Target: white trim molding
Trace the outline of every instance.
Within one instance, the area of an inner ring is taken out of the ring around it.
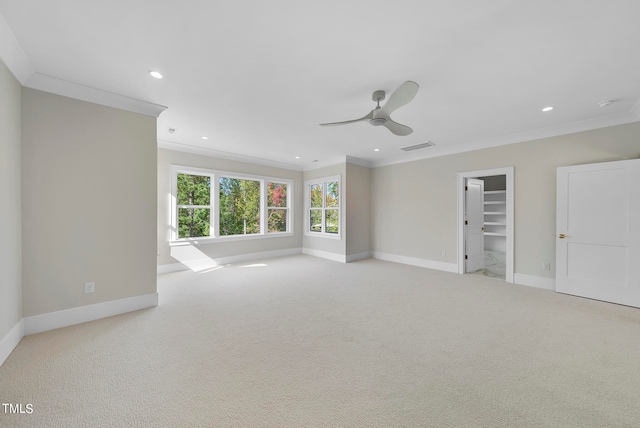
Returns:
[[[335,261],[343,263],[347,263],[347,257],[342,254],[313,249],[309,248],[303,248],[303,254]]]
[[[640,112],[637,104],[632,111],[563,124],[551,127],[527,131],[494,138],[466,142],[461,144],[431,147],[425,150],[418,150],[414,153],[372,162],[372,168],[405,163],[430,158],[438,157],[494,147],[553,137],[635,122],[640,120]]]
[[[9,356],[25,335],[24,332],[24,321],[22,318],[0,341],[0,367]]]
[[[347,155],[344,162],[352,164],[369,168],[372,168],[373,164],[372,162],[363,159],[350,156]]]
[[[91,87],[82,85],[50,76],[35,72],[25,80],[24,86],[35,89],[88,102],[141,114],[157,118],[167,107],[160,105]]]
[[[34,69],[2,15],[0,15],[0,58],[20,83],[24,85],[29,76],[33,75],[35,71]]]
[[[158,293],[149,293],[151,294],[142,295],[79,307],[24,318],[24,334],[29,335],[64,327],[109,317],[143,309],[154,307],[158,305]]]
[[[160,275],[175,272],[190,270],[196,272],[203,273],[224,265],[235,263],[241,263],[249,261],[297,255],[303,253],[302,247],[297,248],[251,253],[216,258],[203,261],[195,266],[190,267],[186,264],[178,262],[178,263],[165,264],[157,266],[157,274]]]
[[[246,163],[254,165],[260,165],[295,171],[303,171],[302,167],[286,163],[259,158],[241,154],[231,153],[208,148],[158,139],[157,144],[159,149],[195,154],[214,158],[223,159]]]
[[[526,274],[514,273],[514,283],[521,285],[544,289],[548,290],[555,291],[556,287],[556,282],[554,278],[549,278],[531,275]]]
[[[431,269],[454,273],[458,273],[458,265],[454,263],[443,262],[426,259],[404,256],[373,251],[372,257],[376,259],[398,263]]]
[[[361,260],[367,259],[372,257],[372,253],[370,252],[360,252],[362,253],[351,254],[346,256],[346,262],[348,263],[356,261]]]
[[[169,263],[171,264],[166,264],[158,265],[157,268],[157,275],[162,275],[170,273],[184,271],[189,269],[187,266],[182,263]]]
[[[0,341],[0,367],[22,339],[25,336],[95,320],[157,306],[158,302],[158,292],[79,307],[23,318]]]

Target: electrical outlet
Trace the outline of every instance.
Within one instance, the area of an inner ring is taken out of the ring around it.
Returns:
[[[87,282],[86,284],[85,282],[84,290],[85,294],[94,293],[95,289],[95,282]]]
[[[544,262],[543,265],[543,270],[548,271],[552,270],[551,269],[551,266],[550,262]]]

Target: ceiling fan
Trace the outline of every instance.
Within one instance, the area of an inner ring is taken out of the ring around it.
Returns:
[[[381,90],[373,92],[372,97],[373,101],[377,102],[377,106],[372,111],[362,118],[347,121],[330,123],[323,123],[319,126],[334,126],[348,124],[363,121],[367,121],[374,126],[384,126],[396,135],[403,136],[408,135],[414,131],[410,127],[397,123],[390,118],[390,114],[397,109],[409,103],[415,96],[419,88],[418,84],[412,81],[406,81],[393,92],[384,106],[380,107],[380,101],[385,100],[385,91]]]

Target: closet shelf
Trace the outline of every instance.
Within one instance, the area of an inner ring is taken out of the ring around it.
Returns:
[[[483,238],[485,242],[484,250],[493,251],[505,251],[506,247],[507,227],[506,223],[507,209],[507,197],[506,190],[490,190],[484,192],[484,227]]]

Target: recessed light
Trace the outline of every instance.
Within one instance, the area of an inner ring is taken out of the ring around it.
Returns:
[[[204,140],[208,140],[208,137],[206,136],[200,137]]]
[[[149,73],[152,77],[159,79],[162,79],[163,77],[163,75],[159,72],[154,70],[150,70]]]
[[[373,150],[376,152],[379,152],[380,150],[381,149],[377,148]]]
[[[295,159],[300,159],[300,156],[295,156]]]
[[[548,107],[544,107],[542,110],[543,112],[547,112],[552,110],[555,108],[552,106],[546,106]]]

